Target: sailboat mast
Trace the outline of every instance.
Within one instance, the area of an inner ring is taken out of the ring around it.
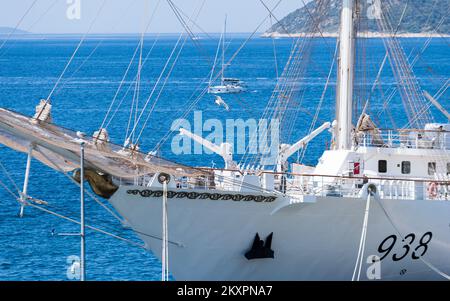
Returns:
[[[223,32],[222,47],[222,69],[221,84],[223,87],[224,83],[224,79],[225,61],[225,43],[226,33],[227,19],[227,15],[225,15],[224,28]]]
[[[352,113],[352,106],[354,70],[354,14],[354,10],[355,0],[343,0],[339,38],[340,48],[339,53],[340,55],[338,73],[337,96],[336,102],[338,131],[336,145],[337,149],[351,149]]]

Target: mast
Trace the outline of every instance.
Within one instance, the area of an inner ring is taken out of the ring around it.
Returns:
[[[340,33],[339,38],[340,56],[338,72],[337,97],[336,101],[337,119],[337,141],[336,145],[337,149],[351,149],[352,115],[352,107],[354,67],[354,10],[355,0],[343,0],[341,16]]]
[[[222,69],[221,84],[223,87],[224,83],[224,79],[225,61],[225,41],[226,33],[227,19],[227,15],[225,15],[224,29],[223,31],[222,48]]]

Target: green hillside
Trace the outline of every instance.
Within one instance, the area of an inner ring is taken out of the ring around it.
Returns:
[[[443,34],[450,34],[450,19],[448,15],[450,11],[450,0],[429,0],[431,1],[415,0],[404,1],[396,0],[381,0],[381,7],[390,17],[391,26],[396,27],[400,19],[407,2],[408,4],[403,20],[399,28],[398,33],[428,33],[433,32],[438,27],[437,32]],[[309,2],[306,6],[296,10],[285,17],[266,32],[266,34],[275,33],[285,34],[287,33],[292,34],[309,32],[314,31],[311,26],[309,15],[321,17],[319,27],[322,32],[330,33],[334,33],[338,32],[340,11],[342,0],[329,0],[330,3],[324,13],[320,14],[316,13],[316,1]],[[376,21],[367,17],[368,6],[370,1],[358,1],[361,3],[361,14],[363,17],[364,26],[364,31],[373,32],[379,32],[378,26]],[[441,21],[442,24],[438,26]]]

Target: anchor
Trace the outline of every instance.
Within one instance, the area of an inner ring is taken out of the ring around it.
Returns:
[[[274,252],[271,248],[272,240],[273,236],[273,232],[267,236],[265,243],[264,241],[260,239],[260,237],[258,233],[256,233],[251,249],[245,253],[245,257],[249,260],[256,259],[270,258],[274,258]]]

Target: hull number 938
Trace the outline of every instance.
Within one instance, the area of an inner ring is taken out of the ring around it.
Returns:
[[[405,258],[410,254],[413,260],[417,260],[424,256],[427,252],[429,248],[429,244],[431,241],[433,236],[432,232],[426,232],[423,236],[416,240],[416,235],[412,233],[405,236],[401,241],[403,245],[401,249],[398,253],[392,253],[392,261],[399,261]],[[378,252],[382,255],[380,259],[381,261],[391,254],[399,239],[398,239],[397,235],[390,235],[382,241],[378,248]]]

